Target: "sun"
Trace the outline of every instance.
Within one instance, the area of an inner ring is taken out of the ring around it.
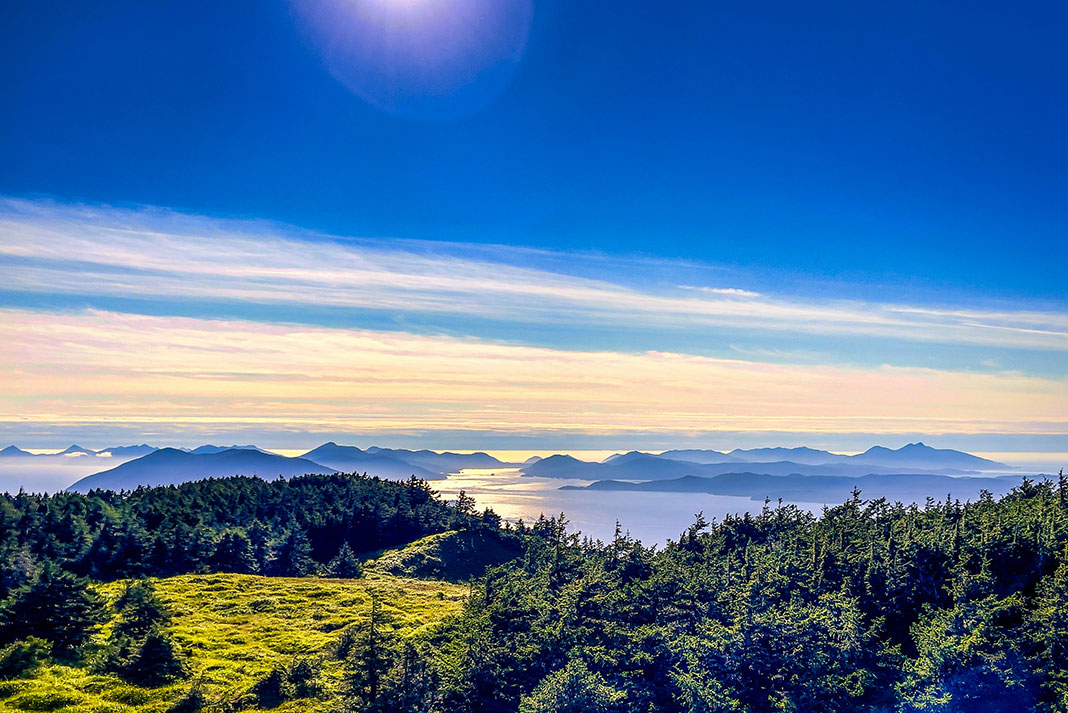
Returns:
[[[533,0],[291,0],[315,41],[332,76],[371,105],[390,113],[422,120],[449,120],[468,115],[488,104],[508,87],[525,50],[533,18]]]

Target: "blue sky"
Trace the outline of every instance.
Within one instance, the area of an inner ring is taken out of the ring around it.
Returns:
[[[301,425],[270,437],[291,440],[361,427],[389,437],[568,442],[630,438],[671,446],[712,433],[845,444],[855,433],[999,440],[989,451],[1038,440],[1065,451],[1068,350],[1068,201],[1068,46],[1062,40],[1068,9],[1063,3],[812,3],[682,4],[418,0],[267,0],[260,2],[7,2],[0,12],[0,184],[2,228],[0,304],[16,327],[34,323],[44,330],[9,349],[4,369],[35,374],[8,390],[1,428],[17,440],[30,413],[38,441],[81,433],[107,440],[198,409],[233,409],[234,423],[197,422],[159,438],[194,437],[276,413]],[[325,341],[377,339],[379,367],[415,342],[471,361],[459,344],[478,344],[502,363],[520,360],[571,370],[598,406],[578,419],[567,398],[534,400],[546,374],[501,371],[498,392],[472,388],[475,375],[451,369],[434,404],[413,400],[411,383],[370,391],[346,382],[306,403],[291,400],[292,379],[320,379],[347,364],[280,363],[269,397],[252,406],[241,387],[258,378],[232,363],[209,377],[154,365],[225,325],[246,340],[226,357],[237,361],[290,344],[277,325],[303,325]],[[89,393],[63,377],[99,351],[100,333],[125,333],[133,317],[145,318],[157,341],[133,364],[111,353],[94,373],[155,375],[127,394]],[[870,383],[917,398],[875,410],[858,398],[822,403],[828,373],[851,389]],[[663,418],[644,427],[639,416],[651,407],[593,383],[602,370],[620,369],[615,388],[664,389]],[[708,378],[705,407],[676,391],[662,353],[686,360],[689,378]],[[382,416],[379,422],[316,423],[309,413],[358,402]],[[63,362],[35,364],[32,348],[66,329],[74,334]],[[758,393],[793,380],[802,386],[777,395],[793,423],[771,422]],[[174,379],[212,380],[234,388],[203,392],[157,381],[166,369]],[[136,402],[141,426],[110,426]],[[523,384],[532,390],[525,399],[501,397]],[[260,259],[277,248],[292,260]],[[435,408],[468,414],[440,419]],[[613,354],[642,359],[625,366]]]

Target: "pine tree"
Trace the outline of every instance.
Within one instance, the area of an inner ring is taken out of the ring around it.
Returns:
[[[164,626],[170,622],[171,614],[156,594],[154,587],[150,581],[142,580],[128,583],[113,607],[118,617],[112,632],[138,640],[143,639],[154,628]]]
[[[95,625],[103,618],[104,608],[101,599],[89,589],[86,581],[60,569],[54,563],[46,563],[35,580],[16,590],[0,611],[0,637],[4,643],[35,636],[52,642],[52,656],[61,659],[68,659],[77,655],[82,646],[87,642]]]
[[[185,671],[184,663],[169,635],[159,628],[153,628],[145,638],[136,652],[122,672],[123,677],[127,680],[145,686],[158,686],[182,676]]]
[[[316,568],[316,562],[310,557],[311,547],[307,537],[303,530],[293,529],[277,549],[268,567],[269,573],[276,576],[288,576],[303,577],[314,573]]]
[[[215,571],[248,574],[255,573],[259,569],[252,542],[242,530],[232,529],[223,533],[216,547],[211,562],[211,566]]]
[[[256,562],[256,572],[266,572],[270,558],[271,530],[258,520],[253,520],[246,530],[252,547],[253,556]]]
[[[169,708],[165,713],[198,713],[206,707],[208,703],[207,698],[203,692],[203,681],[198,677],[191,685],[188,691]]]
[[[352,579],[360,577],[362,572],[362,568],[353,551],[347,542],[343,542],[336,556],[328,563],[328,572],[331,577],[343,579]]]
[[[287,672],[287,678],[292,688],[292,698],[308,698],[318,696],[322,689],[319,680],[321,661],[305,658],[299,658],[292,663]]]
[[[378,711],[381,683],[392,662],[391,638],[380,629],[380,616],[377,596],[372,595],[372,606],[365,636],[353,648],[349,656],[347,683],[352,695],[361,706],[361,710]]]
[[[181,661],[163,628],[171,619],[170,613],[155,592],[151,581],[143,580],[127,584],[123,592],[112,606],[117,619],[111,630],[107,644],[95,665],[95,669],[100,672],[117,674],[131,681],[155,686],[180,674],[182,669]]]

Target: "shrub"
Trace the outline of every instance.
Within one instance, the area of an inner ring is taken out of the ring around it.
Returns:
[[[33,636],[23,640],[17,641],[0,650],[0,678],[5,680],[19,677],[30,671],[47,660],[50,647],[49,642]]]
[[[321,693],[322,689],[318,679],[322,664],[316,660],[302,658],[295,661],[288,671],[288,680],[292,687],[292,694],[294,698],[308,698],[317,696]]]
[[[189,690],[168,709],[166,713],[197,713],[207,706],[207,701],[202,689],[202,682],[199,678],[192,683]]]
[[[266,708],[273,708],[278,706],[293,697],[293,688],[284,666],[277,665],[269,673],[252,687],[252,692],[260,706]]]

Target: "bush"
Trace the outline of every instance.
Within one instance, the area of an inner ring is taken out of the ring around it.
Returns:
[[[5,680],[19,677],[30,671],[48,659],[50,647],[49,643],[41,638],[30,637],[26,639],[14,642],[0,651],[0,678]]]
[[[293,690],[285,666],[277,665],[267,675],[252,687],[252,692],[256,698],[258,705],[264,708],[273,708],[278,706],[293,697]]]
[[[207,700],[203,693],[201,680],[197,679],[191,686],[189,690],[168,709],[166,713],[197,713],[207,706]]]
[[[288,679],[292,687],[292,694],[294,698],[309,698],[318,696],[321,692],[322,688],[318,681],[321,665],[320,661],[301,658],[294,662],[288,671]]]
[[[259,705],[265,708],[272,708],[292,699],[317,697],[323,690],[318,680],[321,669],[321,661],[299,657],[290,666],[276,665],[266,676],[253,686],[252,691]]]

